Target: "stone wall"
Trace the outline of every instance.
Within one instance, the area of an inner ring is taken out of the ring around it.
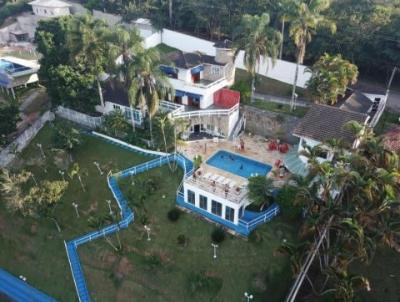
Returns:
[[[294,144],[298,143],[298,138],[294,137],[291,133],[294,128],[300,119],[300,118],[289,115],[272,112],[263,110],[249,106],[245,105],[241,107],[241,111],[244,115],[246,119],[246,131],[255,134],[270,138],[278,138],[289,143]]]

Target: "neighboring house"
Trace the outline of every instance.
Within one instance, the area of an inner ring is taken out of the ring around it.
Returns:
[[[17,21],[5,27],[0,29],[0,44],[5,44],[11,42],[29,42],[33,41],[36,29],[40,20],[41,20],[74,14],[83,14],[87,11],[83,6],[78,3],[70,3],[58,0],[36,0],[28,3],[32,8],[33,13],[24,13],[16,17]]]
[[[71,5],[68,3],[58,0],[37,0],[27,3],[32,6],[33,13],[38,16],[41,17],[57,17],[70,15],[70,9]]]
[[[344,110],[340,108],[326,105],[314,104],[293,130],[292,134],[299,138],[299,144],[292,151],[288,153],[284,160],[284,165],[291,173],[306,176],[308,173],[308,158],[302,154],[308,147],[320,146],[320,153],[317,159],[320,162],[333,160],[333,151],[324,143],[330,140],[338,140],[350,149],[357,148],[360,142],[356,135],[344,126],[351,121],[355,121],[362,125],[367,126],[370,118],[368,114]]]
[[[14,88],[21,86],[25,86],[32,83],[38,82],[38,78],[37,73],[40,67],[37,61],[30,61],[22,59],[9,56],[0,57],[0,87],[5,90],[7,94],[11,94],[15,98]]]

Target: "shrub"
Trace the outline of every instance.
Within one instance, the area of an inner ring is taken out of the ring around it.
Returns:
[[[211,234],[212,241],[216,243],[220,243],[224,241],[226,236],[226,235],[223,229],[221,228],[215,228]]]
[[[250,81],[238,81],[230,88],[233,90],[240,91],[241,103],[249,103],[251,99],[251,86]]]
[[[181,213],[177,208],[174,208],[170,210],[167,215],[169,220],[172,222],[176,222],[180,217]]]
[[[189,275],[188,280],[187,278],[188,289],[191,294],[195,294],[199,292],[204,292],[210,294],[211,296],[215,296],[220,290],[221,289],[223,284],[223,280],[220,278],[212,275],[206,272],[203,271],[199,273],[193,273]]]
[[[279,191],[276,197],[276,201],[279,205],[282,211],[283,216],[293,220],[300,217],[301,211],[301,207],[297,205],[294,204],[295,199],[297,191],[298,190],[294,187],[290,186],[286,186],[279,190]]]
[[[255,243],[261,243],[263,240],[263,238],[259,231],[255,230],[254,231],[250,233],[249,237],[248,237],[250,242]]]
[[[177,240],[178,244],[182,246],[185,246],[187,244],[188,240],[188,239],[185,235],[181,234],[179,236],[178,234]]]

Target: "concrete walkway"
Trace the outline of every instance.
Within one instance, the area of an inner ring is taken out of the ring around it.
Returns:
[[[277,96],[270,95],[254,92],[253,97],[253,99],[257,99],[269,102],[271,102],[279,104],[290,105],[290,103],[291,99],[289,98]],[[312,103],[304,100],[302,99],[297,99],[296,106],[301,107],[310,107]]]

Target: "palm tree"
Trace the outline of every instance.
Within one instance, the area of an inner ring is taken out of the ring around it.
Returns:
[[[106,37],[108,33],[107,23],[100,19],[94,19],[88,14],[75,18],[71,24],[72,27],[67,40],[72,50],[71,53],[74,62],[78,64],[83,64],[88,69],[92,71],[96,74],[96,79],[100,101],[102,107],[104,107],[104,101],[100,83],[102,74],[104,74],[104,67],[107,61],[107,42]]]
[[[161,99],[172,89],[167,77],[159,68],[160,62],[160,54],[156,49],[152,48],[143,51],[138,54],[128,62],[128,76],[130,80],[130,86],[128,92],[130,101],[135,101],[142,109],[146,108],[149,119],[150,135],[151,144],[153,141],[152,119],[158,111]]]
[[[110,43],[109,48],[109,60],[108,69],[109,73],[116,74],[118,78],[122,80],[124,87],[128,92],[128,100],[131,112],[131,122],[133,130],[135,130],[134,114],[134,110],[138,105],[143,107],[144,100],[138,99],[136,95],[132,95],[129,90],[132,85],[133,77],[132,79],[129,67],[131,62],[138,54],[143,52],[144,49],[142,44],[142,40],[138,32],[135,28],[128,30],[120,25],[111,33],[107,39]]]
[[[291,15],[287,16],[287,20],[291,22],[289,33],[297,49],[296,54],[296,69],[292,92],[291,105],[291,109],[293,111],[296,94],[296,88],[298,79],[299,65],[303,63],[305,55],[307,43],[311,41],[313,35],[318,28],[324,26],[329,28],[333,34],[336,30],[336,24],[328,19],[321,13],[328,9],[331,3],[331,0],[302,0],[295,2],[295,8]]]
[[[258,73],[261,61],[271,59],[272,65],[274,65],[279,52],[279,47],[282,41],[282,35],[276,30],[269,26],[270,18],[268,14],[264,13],[265,14],[252,16],[247,14],[243,16],[240,24],[234,34],[234,44],[236,48],[236,56],[242,48],[244,51],[244,63],[247,70],[251,75],[252,79],[251,86],[252,98],[255,88],[256,70]]]

